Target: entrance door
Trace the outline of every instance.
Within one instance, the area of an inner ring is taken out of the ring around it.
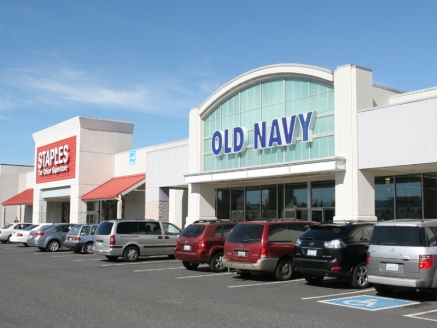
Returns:
[[[312,212],[312,221],[321,222],[331,223],[333,222],[333,218],[335,214],[335,210],[334,209],[324,208],[322,209],[313,209]]]
[[[62,223],[70,223],[70,202],[62,202]]]

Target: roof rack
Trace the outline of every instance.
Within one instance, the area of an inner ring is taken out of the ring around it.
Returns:
[[[197,220],[192,223],[209,223],[226,222],[232,222],[228,219],[213,219],[209,220],[205,219],[200,219],[202,220]]]

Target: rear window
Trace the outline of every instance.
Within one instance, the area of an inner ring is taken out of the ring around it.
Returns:
[[[264,225],[258,224],[237,224],[228,236],[227,241],[234,243],[253,243],[261,241]]]
[[[26,227],[28,228],[23,229],[23,231],[29,231],[33,229],[39,225],[32,225],[30,226]]]
[[[4,226],[3,225],[2,229],[7,229],[13,225],[14,224],[8,224]]]
[[[425,230],[419,227],[405,226],[376,226],[373,231],[372,241],[371,244],[374,245],[385,245],[396,246],[415,247],[426,246],[427,242],[425,240],[424,231]]]
[[[98,235],[110,235],[112,230],[113,224],[113,222],[107,222],[103,221],[105,222],[101,222],[98,227],[95,234]]]
[[[81,226],[82,225],[74,225],[70,230],[69,234],[76,235],[79,233]]]
[[[53,225],[49,225],[45,226],[38,230],[45,231],[55,226]]]
[[[185,237],[196,237],[200,236],[203,232],[205,228],[205,225],[189,225],[181,232],[180,236]]]
[[[301,235],[300,239],[303,240],[331,241],[331,240],[347,238],[353,226],[332,226],[312,225],[308,230]]]

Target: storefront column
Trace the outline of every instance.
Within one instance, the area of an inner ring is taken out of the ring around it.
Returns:
[[[203,219],[211,220],[212,219],[216,219],[215,212],[215,188],[213,185],[201,184],[190,184],[188,192],[188,216],[186,220],[186,225],[190,224],[196,220]]]
[[[347,65],[338,68],[335,73],[335,142],[336,156],[340,156],[345,158],[345,171],[336,174],[335,179],[335,211],[334,222],[357,221],[376,221],[375,210],[374,176],[369,171],[364,173],[358,169],[358,110],[369,108],[373,107],[373,92],[372,71],[357,66]]]
[[[159,187],[155,187],[149,188],[146,183],[146,198],[145,215],[147,219],[151,219],[168,222],[169,220],[169,188]]]
[[[116,218],[118,219],[121,219],[122,217],[122,208],[123,204],[122,195],[120,195],[122,194],[118,195],[117,200],[117,214]]]
[[[6,209],[6,208],[4,205],[2,208],[2,227],[5,226]]]

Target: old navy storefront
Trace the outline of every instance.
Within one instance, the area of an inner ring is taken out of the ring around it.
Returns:
[[[353,65],[342,66],[333,71],[318,67],[294,64],[281,64],[259,68],[241,75],[224,85],[190,113],[190,164],[185,179],[189,186],[189,204],[188,223],[198,219],[223,219],[237,221],[247,221],[282,218],[331,222],[371,221],[407,218],[437,218],[437,156],[435,150],[436,138],[433,134],[436,114],[436,88],[406,93],[373,84],[372,70]],[[424,130],[424,122],[430,126]]]

